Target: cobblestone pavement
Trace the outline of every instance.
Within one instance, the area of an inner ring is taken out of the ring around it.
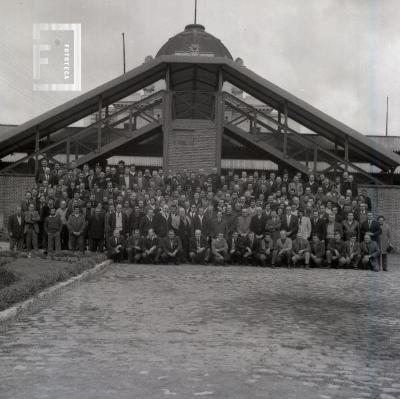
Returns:
[[[20,321],[12,323],[6,331],[0,332],[0,399],[65,398],[191,398],[202,397],[235,399],[260,398],[378,398],[383,399],[400,398],[400,259],[396,259],[396,264],[389,273],[376,273],[364,271],[263,269],[250,267],[172,266],[153,266],[113,265],[104,273],[84,282],[56,298],[52,304]]]

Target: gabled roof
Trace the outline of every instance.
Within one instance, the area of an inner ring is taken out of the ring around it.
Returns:
[[[34,140],[36,129],[39,128],[40,137],[43,137],[56,131],[97,111],[99,96],[101,96],[103,106],[109,105],[150,84],[164,77],[166,65],[160,60],[152,60],[108,82],[38,116],[18,126],[3,133],[0,138],[0,157],[8,154],[18,149],[18,145],[28,140]]]
[[[289,117],[331,141],[343,144],[346,138],[352,151],[363,153],[376,165],[384,170],[390,169],[400,165],[400,157],[372,140],[284,90],[243,66],[225,57],[179,56],[160,56],[117,78],[55,108],[5,133],[0,139],[0,156],[4,156],[16,150],[19,144],[27,140],[34,140],[34,135],[37,127],[42,137],[70,124],[96,111],[98,107],[98,97],[102,97],[103,106],[110,104],[164,77],[169,65],[211,65],[220,67],[224,78],[261,101],[283,112],[286,101]]]

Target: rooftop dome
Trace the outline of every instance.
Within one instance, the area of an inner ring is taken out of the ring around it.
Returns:
[[[205,26],[198,24],[191,24],[186,26],[184,31],[169,39],[161,48],[156,56],[171,55],[207,56],[212,57],[224,57],[232,59],[232,57],[230,53],[220,40],[205,31]]]

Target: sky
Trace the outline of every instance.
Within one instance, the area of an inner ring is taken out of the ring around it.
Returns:
[[[385,135],[386,96],[389,96],[389,135],[400,135],[400,72],[400,9],[398,0],[198,0],[198,22],[204,24],[207,31],[220,39],[227,46],[234,58],[241,57],[249,69],[353,128],[365,134]],[[193,22],[194,0],[0,0],[0,124],[20,124],[121,74],[123,70],[121,33],[125,31],[127,70],[132,69],[141,64],[147,55],[155,55],[160,47],[172,36],[183,30],[186,24]],[[32,27],[34,23],[80,23],[82,27],[82,92],[42,92],[33,90],[33,46]]]

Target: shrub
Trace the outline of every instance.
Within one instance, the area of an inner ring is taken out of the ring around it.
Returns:
[[[0,288],[8,286],[16,282],[18,279],[16,275],[5,267],[4,266],[0,266]]]

